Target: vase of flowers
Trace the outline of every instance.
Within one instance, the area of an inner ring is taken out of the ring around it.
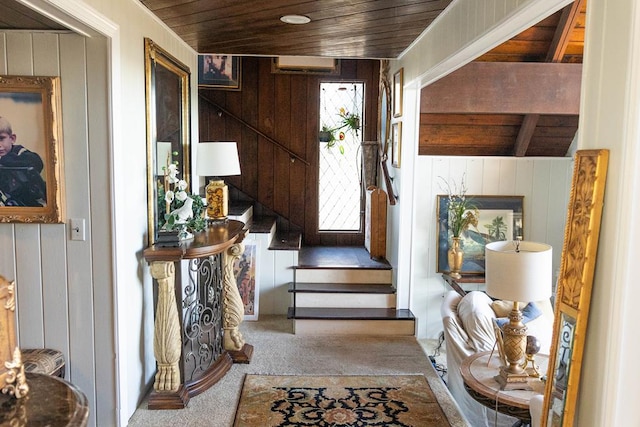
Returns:
[[[451,276],[455,278],[461,278],[460,273],[464,259],[464,253],[461,238],[470,226],[477,228],[479,213],[472,200],[466,196],[467,189],[466,188],[463,176],[459,187],[455,183],[451,184],[443,180],[445,185],[443,189],[447,192],[448,198],[447,206],[448,208],[448,230],[451,238],[451,242],[447,254],[447,259],[449,266]]]
[[[167,160],[167,165],[163,167],[164,173],[164,179],[158,183],[158,229],[167,232],[177,232],[179,240],[184,240],[192,238],[194,232],[201,231],[206,227],[206,221],[203,215],[205,207],[201,197],[187,192],[188,184],[184,179],[177,178],[179,173],[176,162],[171,160],[171,156],[178,154],[174,151]]]

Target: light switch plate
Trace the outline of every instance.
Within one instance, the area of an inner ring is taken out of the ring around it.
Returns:
[[[71,236],[71,240],[82,241],[86,240],[85,235],[85,219],[70,219]]]

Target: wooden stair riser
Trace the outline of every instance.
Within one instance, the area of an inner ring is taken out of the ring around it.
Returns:
[[[305,269],[298,268],[295,272],[296,282],[317,283],[323,283],[327,282],[338,283],[370,283],[387,284],[392,282],[392,270],[374,269],[343,269],[303,268]]]
[[[327,320],[313,319],[294,319],[294,333],[297,335],[366,335],[389,336],[415,336],[415,320],[359,320],[331,319]]]
[[[296,307],[316,307],[339,308],[395,308],[396,304],[396,296],[393,294],[369,294],[347,293],[296,293]],[[291,303],[293,305],[293,298]]]

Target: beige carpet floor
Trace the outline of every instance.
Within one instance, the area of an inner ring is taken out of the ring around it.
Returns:
[[[414,337],[314,336],[293,335],[292,322],[283,316],[261,316],[259,321],[253,322],[246,321],[240,326],[246,342],[254,346],[253,356],[250,364],[235,364],[219,382],[203,393],[191,399],[187,408],[179,410],[148,410],[146,397],[129,421],[129,427],[199,426],[216,427],[228,427],[232,426],[245,374],[276,375],[402,375],[423,374],[452,426],[467,426],[466,422],[459,414],[456,406],[444,384],[433,368],[423,349]]]

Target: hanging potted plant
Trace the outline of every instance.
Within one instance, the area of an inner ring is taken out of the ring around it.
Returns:
[[[338,115],[340,120],[336,126],[332,128],[324,124],[319,134],[319,141],[322,142],[327,143],[327,148],[333,147],[338,140],[342,141],[345,139],[345,135],[344,131],[354,131],[357,137],[360,126],[360,116],[354,113],[349,113],[344,107],[340,107]],[[340,131],[336,137],[335,132]]]
[[[335,139],[334,138],[332,130],[327,126],[323,125],[321,130],[319,133],[319,141],[321,142],[328,143]]]

